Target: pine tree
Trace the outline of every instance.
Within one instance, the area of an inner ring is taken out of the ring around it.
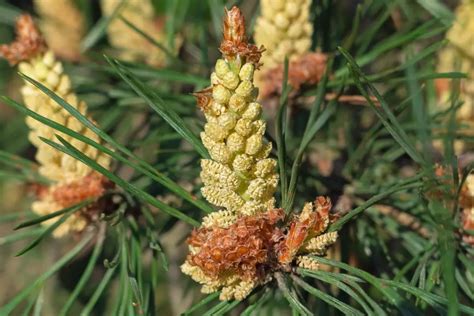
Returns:
[[[472,62],[471,23],[474,13],[472,1],[351,1],[269,0],[57,1],[0,1],[0,95],[0,234],[0,315],[474,315],[474,205],[472,119]]]

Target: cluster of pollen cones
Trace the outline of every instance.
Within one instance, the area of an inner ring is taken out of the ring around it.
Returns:
[[[245,34],[245,22],[240,10],[235,7],[226,12],[224,23],[224,38],[220,48],[223,58],[216,62],[215,71],[211,75],[212,86],[196,93],[198,104],[203,111],[207,121],[201,137],[211,157],[201,161],[203,186],[201,191],[208,202],[223,208],[206,216],[200,228],[194,230],[188,240],[189,254],[181,270],[202,285],[202,291],[206,293],[221,291],[220,300],[241,300],[248,296],[253,289],[270,281],[276,272],[291,272],[297,267],[318,269],[319,265],[312,255],[325,256],[327,249],[337,240],[337,232],[327,232],[328,226],[333,219],[330,215],[331,201],[324,197],[318,197],[314,203],[307,203],[298,215],[287,215],[284,210],[276,208],[274,195],[278,182],[278,176],[275,170],[277,163],[273,158],[269,158],[272,143],[265,143],[263,136],[267,125],[262,118],[262,107],[257,100],[259,91],[254,82],[254,74],[258,76],[262,70],[260,60],[265,49],[249,43]],[[297,87],[302,84],[297,77],[314,76],[305,69],[309,63],[320,74],[326,60],[324,55],[305,55],[302,60],[306,65],[301,65],[301,60],[292,62],[291,83]],[[276,82],[281,71],[281,67],[271,75]]]
[[[65,154],[46,144],[42,139],[56,141],[56,130],[27,116],[26,122],[30,130],[29,139],[36,148],[36,159],[39,164],[38,170],[41,175],[49,180],[51,184],[44,186],[39,186],[37,190],[37,200],[32,203],[32,210],[40,216],[44,216],[66,208],[71,207],[85,201],[91,202],[70,216],[53,233],[57,238],[73,232],[81,232],[93,220],[97,218],[96,214],[102,210],[104,201],[99,200],[114,184],[103,176],[81,162]],[[65,100],[84,116],[88,116],[86,104],[78,99],[74,92],[68,75],[64,73],[62,63],[57,60],[53,52],[48,48],[42,35],[30,15],[21,15],[16,23],[17,37],[13,43],[0,46],[0,54],[13,65],[18,64],[20,71],[43,85]],[[24,85],[21,90],[25,106],[31,110],[101,144],[99,137],[86,128],[72,115],[47,96],[38,88],[25,80]],[[63,138],[73,144],[87,156],[105,168],[110,169],[110,158],[95,148],[78,141],[63,133]],[[42,223],[49,225],[58,219],[54,218]]]

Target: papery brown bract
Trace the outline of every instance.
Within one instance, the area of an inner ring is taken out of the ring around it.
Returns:
[[[219,49],[226,59],[234,59],[238,56],[240,58],[245,59],[245,62],[253,63],[257,70],[260,65],[259,61],[264,50],[263,46],[259,47],[249,43],[245,34],[245,20],[240,10],[234,6],[230,11],[226,9],[225,13],[223,29],[224,37]]]
[[[223,32],[224,42],[229,41],[232,45],[237,46],[248,41],[245,32],[245,19],[243,15],[239,9],[235,6],[230,10],[225,9],[225,15],[223,25]]]
[[[114,184],[108,179],[102,175],[94,172],[89,175],[79,180],[55,187],[52,193],[55,201],[64,207],[69,207],[79,203],[87,199],[96,199],[102,196],[106,190],[113,188]]]
[[[193,231],[192,235],[188,240],[189,245],[199,248],[197,253],[189,255],[187,260],[194,265],[199,266],[208,277],[217,278],[227,274],[237,274],[241,279],[246,280],[262,279],[265,274],[265,270],[269,269],[276,263],[274,258],[276,246],[283,237],[283,232],[275,224],[284,218],[283,210],[279,209],[277,210],[271,210],[265,213],[253,216],[246,216],[239,219],[232,225],[227,228],[214,227],[210,228],[201,228]]]
[[[46,45],[42,36],[30,15],[24,14],[17,19],[16,26],[16,30],[17,36],[14,42],[8,45],[0,45],[0,53],[11,65],[15,65],[22,61],[30,59],[45,51],[46,51]]]
[[[326,230],[329,220],[329,212],[332,206],[330,199],[325,197],[320,196],[316,198],[314,205],[310,203],[307,203],[300,215],[294,218],[290,223],[289,231],[279,253],[278,259],[281,264],[286,265],[292,262],[305,241],[314,236],[320,235]]]
[[[290,272],[296,267],[300,267],[308,269],[317,269],[319,265],[316,259],[308,255],[325,256],[328,248],[337,240],[337,232],[325,233],[330,219],[329,211],[331,206],[330,199],[323,197],[318,197],[314,203],[307,203],[302,212],[288,223],[282,223],[286,213],[281,209],[273,209],[266,212],[237,218],[235,222],[225,227],[208,225],[193,231],[188,241],[190,253],[181,268],[184,273],[189,275],[196,281],[203,285],[202,290],[206,293],[211,293],[221,289],[221,300],[245,298],[255,286],[261,285],[271,280],[277,271]],[[239,290],[242,286],[246,290]],[[216,223],[220,221],[210,221]]]
[[[212,87],[209,87],[202,90],[193,93],[193,95],[196,99],[199,107],[203,112],[206,112],[209,108],[210,105],[212,101]]]
[[[294,90],[299,90],[304,84],[313,85],[319,82],[322,78],[326,70],[327,58],[326,54],[315,52],[311,52],[295,58],[289,63],[288,72],[288,82]],[[260,96],[263,100],[274,94],[281,94],[282,84],[284,73],[284,64],[279,64],[279,65],[262,73],[260,78],[261,84]]]
[[[329,197],[318,196],[315,201],[315,212],[314,212],[316,219],[314,224],[311,228],[310,232],[310,236],[314,235],[318,235],[322,233],[327,229],[328,223],[336,220],[339,216],[330,214],[330,211],[332,207],[332,203]]]

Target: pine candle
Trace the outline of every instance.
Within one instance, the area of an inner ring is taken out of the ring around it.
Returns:
[[[38,193],[38,200],[33,203],[32,210],[39,215],[46,215],[78,203],[87,199],[98,199],[112,183],[81,162],[43,142],[40,138],[44,138],[52,141],[56,140],[55,134],[59,134],[70,143],[87,156],[105,168],[110,169],[110,157],[102,153],[95,148],[58,131],[27,116],[26,123],[30,129],[29,140],[37,148],[36,159],[39,164],[39,173],[51,181],[52,185],[40,189]],[[78,99],[71,87],[70,78],[64,73],[62,63],[56,59],[53,52],[47,47],[43,38],[29,15],[22,15],[17,22],[17,40],[11,44],[0,46],[0,54],[13,65],[17,64],[21,72],[39,82],[65,100],[83,115],[90,118],[87,112],[87,105]],[[27,108],[96,142],[102,143],[97,135],[85,127],[74,117],[36,87],[25,81],[25,85],[20,90]],[[53,233],[57,238],[73,231],[82,231],[90,220],[94,210],[93,206],[73,214]],[[56,219],[52,219],[43,223],[48,225]]]
[[[327,248],[337,240],[337,232],[326,232],[330,219],[329,213],[331,206],[330,200],[320,197],[313,203],[307,203],[300,215],[291,217],[286,230],[284,226],[285,212],[281,209],[275,209],[275,193],[278,183],[275,160],[269,157],[272,144],[264,142],[265,123],[261,118],[261,106],[256,100],[258,91],[253,82],[254,71],[260,66],[259,62],[262,50],[247,42],[244,19],[239,9],[235,7],[230,11],[226,11],[224,23],[224,39],[220,48],[224,58],[218,60],[211,76],[212,87],[196,93],[199,105],[203,111],[207,121],[201,136],[204,145],[209,151],[211,158],[202,160],[201,164],[202,170],[201,175],[204,185],[201,191],[209,202],[224,209],[210,214],[203,219],[201,227],[193,232],[188,240],[189,254],[181,268],[183,272],[202,285],[202,292],[209,293],[221,290],[220,300],[244,300],[255,287],[267,283],[276,271],[290,271],[294,265],[309,269],[318,269],[319,265],[309,254],[325,255]]]

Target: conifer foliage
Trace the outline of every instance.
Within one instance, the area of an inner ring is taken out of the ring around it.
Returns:
[[[474,315],[474,237],[473,46],[474,4],[472,0],[449,1],[213,0],[57,0],[0,1],[0,282],[0,315]]]

